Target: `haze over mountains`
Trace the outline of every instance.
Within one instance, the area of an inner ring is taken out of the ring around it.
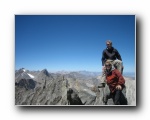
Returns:
[[[20,69],[15,71],[15,104],[18,105],[69,105],[103,105],[102,99],[103,95],[102,90],[97,88],[99,84],[99,80],[101,73],[97,72],[81,71],[74,71],[76,72],[70,71],[60,71],[51,73],[44,69],[41,71],[32,71],[22,68]],[[126,88],[127,86],[126,94],[128,101],[128,105],[136,105],[136,87],[135,80],[128,77],[125,77],[126,81]],[[71,102],[69,104],[67,98],[71,98]],[[109,105],[112,105],[111,101]]]

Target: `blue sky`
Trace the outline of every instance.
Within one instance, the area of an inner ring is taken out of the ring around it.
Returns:
[[[106,47],[105,41],[109,39],[113,41],[113,45],[119,52],[123,60],[124,68],[124,72],[135,72],[135,15],[16,15],[15,18],[15,68],[19,69],[23,67],[30,70],[41,70],[45,68],[50,71],[58,71],[62,70],[73,71],[83,70],[92,71],[101,71],[102,67],[101,59],[102,55],[102,52]]]

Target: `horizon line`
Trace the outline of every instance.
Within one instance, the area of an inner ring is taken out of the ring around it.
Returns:
[[[37,70],[33,69],[35,70],[32,69],[32,70],[24,68],[23,66],[22,68],[16,69],[15,70],[15,71],[23,68],[27,70],[32,71],[41,71],[45,69],[49,72],[64,72],[62,71],[67,72],[77,72],[81,71],[92,72],[100,72],[101,73],[103,71],[98,71],[94,70],[96,71],[92,70],[50,70],[46,68],[40,69],[35,69]],[[134,73],[135,74],[137,72],[133,71],[128,71],[130,72],[125,71],[122,73]]]

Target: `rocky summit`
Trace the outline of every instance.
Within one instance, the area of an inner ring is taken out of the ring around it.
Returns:
[[[107,87],[103,88],[98,88],[97,86],[99,85],[100,77],[97,72],[78,71],[74,72],[64,72],[63,70],[63,73],[59,72],[51,73],[46,70],[48,69],[44,69],[41,71],[34,71],[26,70],[25,68],[21,68],[21,69],[15,71],[15,105],[60,105],[67,106],[78,105],[82,105],[102,106],[104,105],[103,100],[103,93],[109,89]],[[129,77],[125,77],[126,83],[126,88],[125,95],[128,101],[128,105],[136,105],[136,83],[134,79]],[[113,105],[113,103],[111,99],[108,101],[108,105]]]

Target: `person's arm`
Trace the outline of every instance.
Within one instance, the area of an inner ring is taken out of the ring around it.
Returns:
[[[102,60],[101,58],[102,62],[102,66],[104,66],[105,60],[105,49],[102,53]]]
[[[121,55],[119,54],[118,50],[115,49],[116,59],[117,57],[117,59],[122,61]]]
[[[116,90],[117,89],[121,90],[125,83],[125,80],[120,72],[116,69],[115,68],[115,73],[119,80],[118,81],[118,85],[116,86]]]

